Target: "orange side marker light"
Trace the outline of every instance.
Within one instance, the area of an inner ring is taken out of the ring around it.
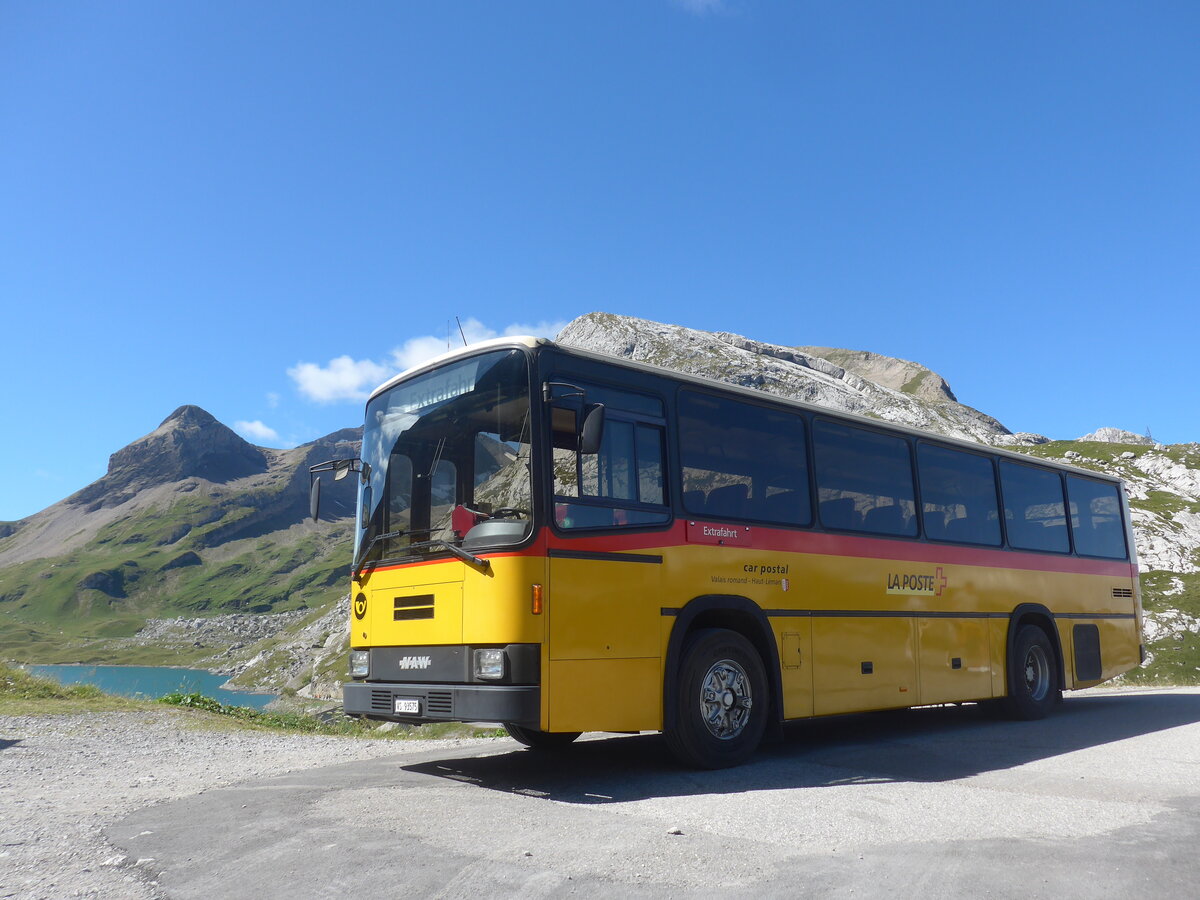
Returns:
[[[535,615],[540,615],[543,611],[543,588],[541,584],[533,584],[531,590],[531,612]]]

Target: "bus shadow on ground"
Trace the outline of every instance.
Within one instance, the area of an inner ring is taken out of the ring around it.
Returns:
[[[660,735],[619,736],[580,741],[559,752],[541,752],[522,749],[478,758],[433,760],[403,767],[406,771],[464,782],[486,789],[581,804],[626,802],[659,797],[896,782],[948,782],[1200,721],[1200,694],[1100,694],[1068,698],[1050,718],[1034,722],[999,721],[981,706],[912,709],[808,720],[786,725],[782,739],[767,742],[750,762],[741,767],[712,772],[682,769],[669,754]]]
[[[0,738],[0,752],[19,743],[21,739],[6,739]]]

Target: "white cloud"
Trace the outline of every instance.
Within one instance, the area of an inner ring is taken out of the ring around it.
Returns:
[[[320,403],[329,403],[344,400],[361,400],[366,398],[370,388],[383,381],[392,372],[389,368],[369,360],[355,360],[346,354],[331,360],[325,368],[314,363],[302,362],[287,370],[287,374],[293,379],[302,395]]]
[[[519,323],[507,326],[504,330],[504,336],[527,335],[554,338],[566,327],[569,321],[563,320],[548,321],[542,320],[535,324]]]
[[[423,363],[448,351],[446,336],[426,335],[411,338],[392,350],[387,361],[382,363],[367,359],[355,360],[347,355],[335,358],[323,367],[314,363],[302,362],[286,371],[303,396],[320,403],[365,399],[373,388],[395,374]],[[458,326],[451,322],[449,349],[461,347],[464,335],[468,344],[503,336],[527,335],[553,337],[567,324],[563,321],[511,324],[498,331],[473,318],[461,322],[462,336],[458,332]]]
[[[278,442],[279,436],[277,432],[259,420],[252,421],[236,421],[233,426],[235,431],[247,438],[256,441]]]
[[[278,407],[281,399],[279,394],[275,392],[268,392],[266,395],[266,399],[269,407],[273,409]]]

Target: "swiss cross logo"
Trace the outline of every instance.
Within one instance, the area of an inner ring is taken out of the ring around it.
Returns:
[[[935,578],[935,596],[940,597],[943,591],[947,586],[948,580],[944,573],[943,567],[936,567]]]

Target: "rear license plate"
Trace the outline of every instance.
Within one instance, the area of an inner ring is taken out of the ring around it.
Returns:
[[[394,712],[397,714],[406,714],[415,715],[420,713],[420,701],[417,699],[394,698]]]

